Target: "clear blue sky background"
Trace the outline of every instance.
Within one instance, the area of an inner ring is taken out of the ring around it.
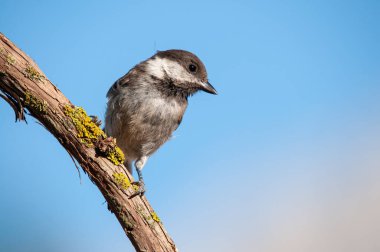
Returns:
[[[367,0],[279,1],[153,1],[141,0],[119,1],[22,1],[2,0],[0,6],[0,30],[36,61],[51,81],[56,84],[73,103],[83,107],[91,114],[103,117],[106,103],[105,94],[111,84],[136,64],[160,50],[176,48],[194,52],[205,62],[211,82],[219,92],[218,96],[200,93],[192,97],[183,122],[173,138],[150,159],[144,171],[148,191],[147,196],[181,251],[288,251],[329,252],[380,251],[380,2]],[[85,175],[80,185],[76,169],[68,155],[55,139],[30,117],[28,125],[14,122],[13,110],[5,103],[0,101],[0,251],[134,251],[113,215],[108,211],[102,196]]]

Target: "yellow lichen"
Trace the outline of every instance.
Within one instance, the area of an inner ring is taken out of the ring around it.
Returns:
[[[123,173],[115,173],[112,175],[115,182],[120,188],[125,190],[129,188],[131,185],[131,183],[127,176]]]
[[[136,209],[136,210],[142,218],[146,219],[145,220],[150,226],[154,224],[154,222],[160,223],[161,221],[157,214],[154,211],[152,212],[145,211],[143,206],[139,204]]]
[[[33,96],[31,93],[27,92],[26,91],[25,97],[24,104],[28,106],[29,106],[29,108],[36,110],[43,113],[46,113],[47,105],[46,101],[42,100],[42,101]]]
[[[132,187],[134,191],[138,191],[140,188],[139,189],[139,185],[135,184],[132,184]]]
[[[118,165],[123,163],[125,159],[124,155],[120,148],[116,146],[116,142],[109,142],[106,140],[112,138],[107,138],[106,134],[102,131],[93,119],[89,117],[83,108],[69,105],[64,105],[64,113],[69,117],[70,117],[77,131],[77,137],[80,138],[81,142],[85,144],[89,147],[93,147],[95,145],[97,153],[99,149],[99,154],[105,157],[113,163],[113,164]],[[101,152],[99,146],[103,145]]]
[[[106,157],[112,162],[116,165],[122,164],[124,162],[125,158],[124,154],[119,147],[115,146],[113,149],[106,154]]]
[[[161,222],[160,218],[158,216],[155,212],[151,212],[151,216],[153,220],[159,223],[160,222]]]
[[[77,131],[77,135],[80,139],[81,137],[82,142],[92,146],[94,141],[96,141],[101,137],[105,138],[106,136],[104,132],[95,124],[87,114],[83,108],[74,106],[74,107],[68,105],[64,106],[64,112],[67,116],[71,118],[71,119],[74,124]]]
[[[25,77],[30,78],[28,79],[32,80],[43,81],[41,80],[45,78],[45,77],[33,67],[30,65],[28,65],[25,70]]]

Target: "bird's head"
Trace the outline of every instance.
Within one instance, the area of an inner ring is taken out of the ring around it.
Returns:
[[[200,90],[213,94],[217,94],[217,92],[213,86],[208,82],[207,72],[205,67],[201,60],[197,56],[190,52],[182,50],[169,50],[165,51],[158,51],[156,54],[146,61],[147,67],[147,71],[154,76],[162,80],[164,79],[170,82],[174,86],[172,87],[183,91],[190,95]]]

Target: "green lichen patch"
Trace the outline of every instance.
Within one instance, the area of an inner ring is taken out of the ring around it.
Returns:
[[[128,177],[123,173],[115,173],[112,175],[115,182],[118,186],[120,188],[126,190],[131,186],[131,183]]]
[[[107,192],[107,196],[110,202],[108,202],[108,210],[109,210],[119,216],[121,220],[125,225],[125,230],[128,232],[133,230],[134,226],[134,221],[130,219],[127,211],[123,211],[125,210],[123,208],[115,198],[114,196],[108,193]]]
[[[6,57],[6,64],[10,65],[14,65],[16,62],[16,61],[9,53]]]
[[[45,77],[40,73],[33,67],[30,65],[28,65],[25,69],[25,77],[30,78],[28,79],[33,80],[42,81]]]
[[[121,219],[122,221],[126,226],[126,231],[129,232],[133,230],[134,229],[134,225],[125,215],[121,215]]]
[[[160,218],[158,216],[155,212],[151,212],[151,216],[153,220],[159,223],[160,222],[161,222]]]
[[[140,216],[145,219],[145,220],[148,224],[152,224],[152,218],[151,216],[144,213],[146,211],[142,210],[144,209],[142,206],[138,205],[137,209],[136,209]]]
[[[16,62],[15,58],[3,48],[0,48],[0,55],[6,56],[5,57],[5,62],[6,60],[5,64],[9,66],[12,65],[14,65]]]
[[[35,110],[41,113],[46,113],[47,109],[47,105],[46,101],[37,99],[37,98],[32,95],[31,93],[27,92],[26,93],[24,101],[24,104],[33,110]]]

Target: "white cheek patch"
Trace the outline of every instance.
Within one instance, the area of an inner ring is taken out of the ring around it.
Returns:
[[[163,79],[165,75],[164,69],[160,58],[155,58],[147,61],[147,68],[148,72],[158,78]]]
[[[187,72],[183,67],[183,66],[178,63],[174,61],[157,57],[156,58],[148,60],[147,62],[149,71],[158,78],[159,78],[163,79],[166,73],[170,78],[177,80],[181,82],[195,82],[196,78]]]

